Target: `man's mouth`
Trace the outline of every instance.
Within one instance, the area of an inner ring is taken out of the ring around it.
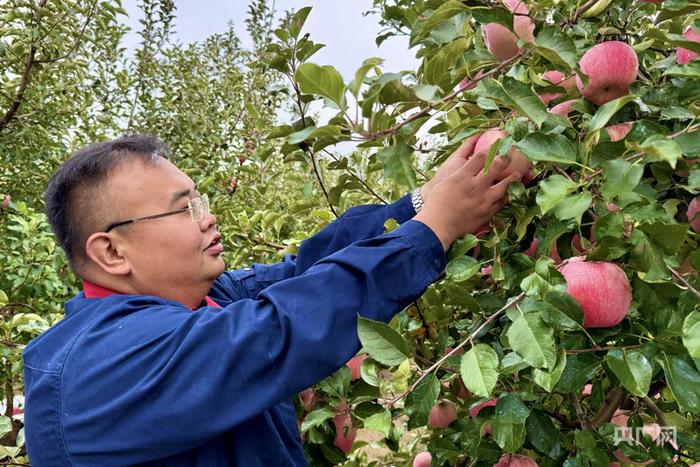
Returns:
[[[222,252],[223,250],[223,245],[221,242],[221,236],[217,235],[208,246],[205,250],[207,252],[213,254],[218,254]]]

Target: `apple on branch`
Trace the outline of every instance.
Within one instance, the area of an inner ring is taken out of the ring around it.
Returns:
[[[620,323],[629,312],[632,296],[631,286],[625,273],[618,265],[609,262],[587,261],[582,257],[572,257],[559,270],[566,280],[566,292],[575,299],[581,307],[584,319],[584,328],[605,328],[612,327]]]
[[[504,61],[508,60],[518,54],[521,50],[517,45],[518,39],[522,39],[525,42],[533,42],[535,25],[529,15],[529,10],[525,3],[520,0],[505,0],[506,7],[514,16],[514,25],[513,29],[515,33],[503,25],[496,23],[489,23],[482,26],[482,32],[486,46],[490,53],[499,60]]]
[[[677,51],[677,64],[686,64],[696,59],[698,55],[697,53],[687,49],[679,47]],[[687,40],[700,43],[700,33],[699,33],[691,27],[688,27],[683,35]]]
[[[591,47],[581,58],[579,64],[581,70],[588,78],[589,82],[585,87],[580,75],[576,78],[578,89],[585,98],[596,105],[602,105],[612,100],[623,96],[629,93],[629,87],[636,79],[639,66],[636,53],[632,47],[625,43],[617,41],[607,41]]]

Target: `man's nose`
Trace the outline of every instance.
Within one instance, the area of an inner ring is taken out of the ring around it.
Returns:
[[[204,232],[205,232],[215,226],[217,222],[217,218],[216,217],[213,213],[209,212],[205,214],[200,222],[200,229]]]

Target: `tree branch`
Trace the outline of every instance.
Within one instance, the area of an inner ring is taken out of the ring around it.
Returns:
[[[375,197],[384,204],[390,204],[385,200],[379,195],[362,179],[354,173],[351,169],[346,167],[345,170],[354,178],[358,181]],[[325,149],[323,149],[323,152],[330,156],[335,162],[339,162],[338,160],[332,153]]]
[[[67,58],[75,52],[79,46],[84,36],[85,32],[95,13],[95,8],[97,4],[97,0],[94,0],[90,8],[90,10],[86,20],[80,32],[78,37],[73,45],[66,54],[58,57],[47,59],[41,59],[35,60],[35,63],[53,63]]]
[[[624,393],[620,388],[616,387],[610,390],[606,403],[597,411],[590,423],[590,427],[596,428],[610,421],[614,413],[620,406],[626,397]]]
[[[412,384],[408,390],[391,400],[390,403],[394,403],[408,394],[414,391],[421,381],[431,373],[435,371],[450,357],[454,355],[468,343],[473,343],[474,338],[487,326],[493,322],[498,317],[511,307],[515,305],[525,297],[525,292],[521,293],[497,311],[490,316],[473,332],[450,352],[445,355],[429,368]]]
[[[699,291],[691,284],[677,271],[669,266],[667,266],[673,277],[682,283],[695,295],[699,298],[700,298],[700,291]]]
[[[444,104],[449,102],[459,95],[469,86],[477,83],[485,78],[489,77],[501,72],[505,68],[518,59],[523,56],[524,52],[521,52],[510,59],[503,62],[488,72],[482,74],[478,73],[474,78],[470,80],[463,86],[449,94],[438,102],[430,105],[416,112],[408,117],[400,123],[393,126],[387,129],[367,134],[365,140],[374,140],[389,135],[393,135],[401,128],[413,121]]]

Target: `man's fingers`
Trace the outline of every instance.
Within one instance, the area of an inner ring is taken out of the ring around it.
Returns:
[[[487,153],[479,153],[469,158],[464,166],[464,168],[470,175],[475,176],[481,172],[484,167],[487,156]]]
[[[491,192],[493,197],[499,200],[505,196],[507,191],[508,186],[511,182],[518,181],[523,177],[519,172],[515,172],[499,182],[491,186]]]
[[[503,171],[509,166],[511,161],[511,157],[507,154],[502,157],[497,155],[492,162],[489,168],[488,172],[489,173],[485,175],[489,184],[492,184],[493,182],[501,177]]]

